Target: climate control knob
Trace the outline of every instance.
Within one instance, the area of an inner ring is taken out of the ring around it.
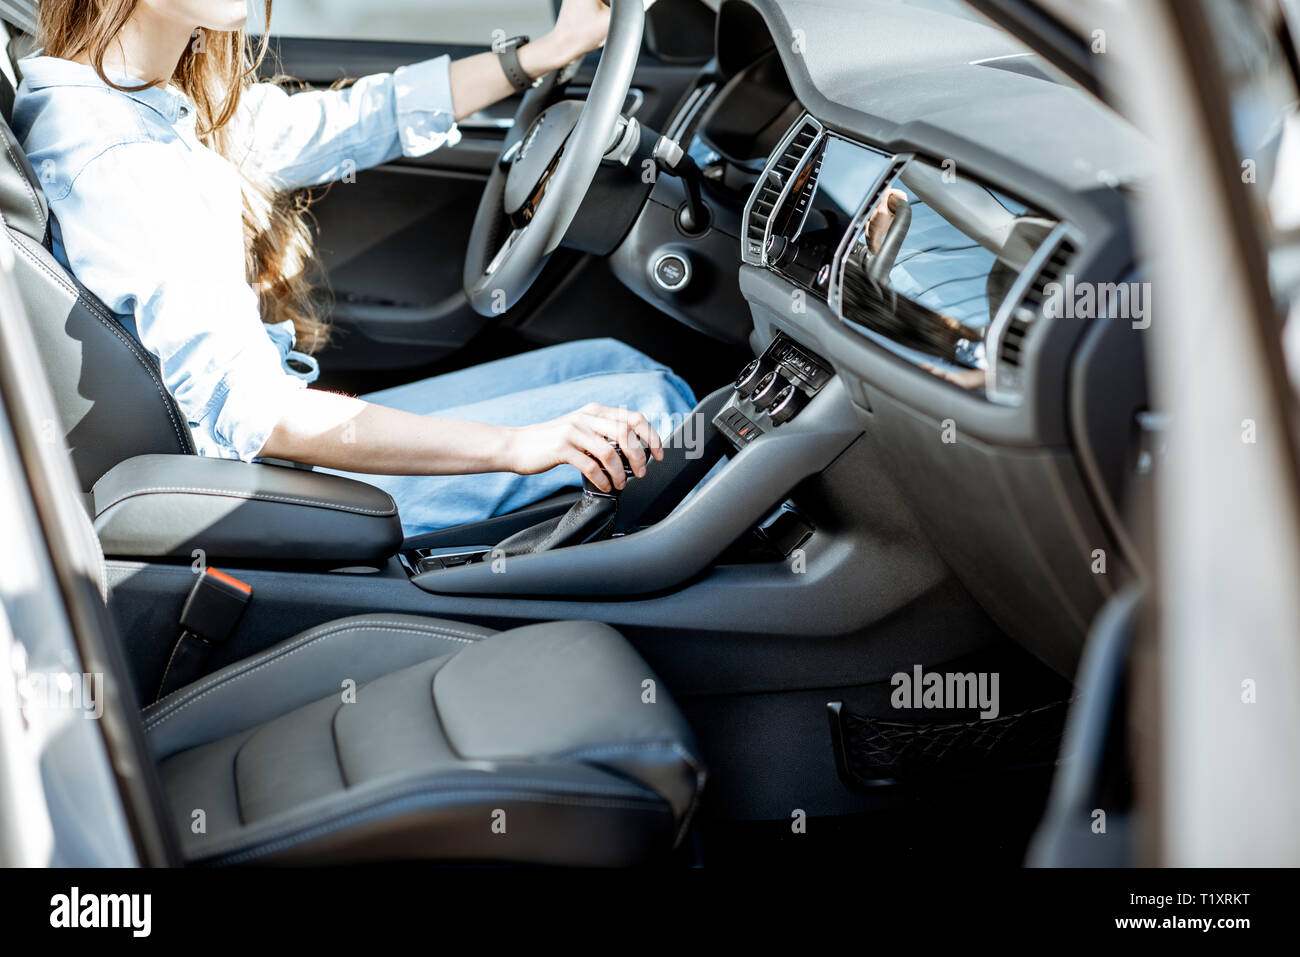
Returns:
[[[752,395],[758,384],[771,370],[771,366],[760,357],[753,360],[745,367],[735,381],[734,387],[743,399]]]
[[[765,254],[766,262],[770,265],[780,265],[790,245],[784,237],[777,235],[772,235],[767,241],[765,248]]]
[[[755,407],[761,411],[771,406],[780,392],[789,384],[787,380],[777,372],[773,371],[764,376],[759,382],[750,398]]]
[[[809,397],[795,385],[791,384],[786,386],[777,394],[768,412],[773,423],[779,425],[793,418],[809,402]]]

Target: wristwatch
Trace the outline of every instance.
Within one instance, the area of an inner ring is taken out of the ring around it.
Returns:
[[[535,81],[523,70],[520,64],[517,52],[518,48],[530,41],[530,37],[520,35],[494,43],[493,47],[498,56],[500,64],[507,78],[515,90],[520,93],[524,93],[535,85]]]

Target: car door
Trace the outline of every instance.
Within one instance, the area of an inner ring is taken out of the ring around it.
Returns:
[[[470,309],[461,290],[461,272],[471,226],[485,179],[513,122],[518,97],[512,97],[461,121],[462,141],[419,158],[402,158],[319,191],[312,212],[318,228],[318,249],[337,335],[325,362],[331,372],[421,367],[460,348],[486,324]],[[276,0],[270,26],[272,50],[262,73],[292,77],[312,87],[322,87],[444,54],[455,59],[488,49],[493,39],[523,34],[538,37],[552,26],[559,0],[368,0]],[[653,128],[659,128],[697,71],[700,58],[688,55],[662,59],[654,54],[654,29],[650,29],[625,110]],[[585,258],[576,252],[557,255],[529,295],[500,321],[520,325]],[[600,55],[590,55],[569,85],[569,96],[581,96],[591,81]],[[700,24],[698,13],[713,16],[695,0],[687,0],[697,13],[694,23],[704,42],[697,45],[706,59],[713,40],[708,21]],[[249,31],[265,29],[253,19]]]
[[[1125,95],[1141,87],[1143,118],[1160,150],[1160,168],[1179,165],[1177,177],[1155,177],[1144,226],[1164,252],[1152,279],[1165,298],[1152,323],[1158,401],[1171,413],[1164,464],[1156,472],[1156,576],[1161,589],[1147,636],[1152,653],[1137,671],[1143,718],[1160,733],[1141,738],[1139,765],[1150,769],[1146,792],[1152,853],[1160,864],[1176,866],[1295,866],[1300,859],[1300,819],[1294,806],[1300,785],[1300,702],[1291,690],[1300,678],[1300,591],[1300,447],[1297,443],[1296,388],[1300,381],[1300,308],[1298,166],[1300,85],[1294,56],[1300,12],[1294,0],[1162,0],[1132,7],[1134,34],[1153,39],[1155,58],[1132,57],[1119,81]]]
[[[1149,333],[1154,405],[1163,415],[1145,502],[1152,573],[1143,590],[1119,595],[1097,619],[1077,690],[1069,737],[1075,766],[1062,771],[1031,862],[1072,866],[1126,862],[1181,867],[1295,866],[1300,859],[1300,819],[1294,807],[1300,784],[1300,704],[1292,690],[1300,676],[1300,450],[1296,395],[1300,385],[1300,111],[1300,75],[1295,52],[1300,34],[1300,5],[1293,0],[1154,0],[1125,6],[1075,0],[976,0],[978,6],[1064,68],[1091,60],[1101,81],[1094,86],[1125,108],[1151,141],[1155,167],[1137,214],[1154,307]],[[1121,828],[1108,830],[1115,801],[1121,801]],[[1141,42],[1117,43],[1104,53],[1110,33]]]

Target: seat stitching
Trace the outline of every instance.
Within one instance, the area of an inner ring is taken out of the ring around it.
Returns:
[[[43,225],[43,217],[37,196],[23,169],[22,165],[18,162],[13,151],[13,145],[10,136],[4,136],[6,151],[11,163],[19,173],[19,178],[27,190],[28,196],[33,206],[37,221]]]
[[[209,860],[233,863],[258,857],[329,834],[386,811],[385,804],[398,804],[425,796],[417,790],[413,793],[402,793],[381,797],[368,806],[349,812],[331,822],[308,827],[294,835],[283,837],[269,843],[234,852],[218,852]],[[432,796],[467,796],[480,793],[490,797],[515,797],[528,802],[580,807],[600,807],[639,811],[663,811],[663,801],[649,799],[642,801],[625,795],[620,797],[565,797],[534,792],[508,787],[449,789],[435,791]],[[546,787],[552,782],[523,782]],[[594,791],[594,795],[611,795],[616,792]]]
[[[182,429],[176,416],[176,408],[171,396],[157,374],[151,356],[147,357],[137,348],[138,342],[124,330],[116,319],[104,311],[96,301],[83,295],[81,288],[67,282],[24,248],[26,257],[58,282],[97,318],[133,355],[151,378],[161,398],[183,453],[193,454],[193,446],[188,431]]]
[[[11,241],[27,259],[44,272],[90,311],[132,354],[149,375],[163,400],[170,420],[183,451],[187,454],[192,454],[191,447],[187,442],[178,422],[170,395],[162,384],[152,365],[138,350],[135,342],[125,331],[116,320],[110,317],[91,299],[83,296],[80,289],[52,270],[21,243],[11,237]]]
[[[106,317],[96,304],[81,295],[81,291],[52,270],[20,242],[10,234],[10,242],[26,259],[42,271],[87,308],[132,354],[149,375],[161,397],[183,453],[192,455],[192,445],[187,443],[178,423],[172,401],[150,363],[142,356],[131,339],[115,320]]]
[[[321,641],[354,631],[381,631],[398,633],[432,635],[468,644],[473,643],[484,636],[433,627],[425,628],[416,625],[388,626],[358,624],[312,636],[311,632],[302,637],[307,640],[287,650],[283,649],[273,653],[263,661],[246,670],[216,678],[192,692],[195,696],[181,705],[177,699],[178,707],[160,716],[156,713],[148,718],[145,731],[153,731],[169,719],[212,692],[218,686],[240,680]],[[155,702],[155,708],[164,702]],[[247,664],[251,664],[257,659],[251,659]],[[183,688],[172,694],[180,694]]]
[[[305,642],[316,637],[321,637],[331,633],[323,630],[342,627],[346,630],[374,627],[379,628],[402,628],[445,636],[457,636],[470,640],[479,640],[487,636],[464,631],[459,631],[447,626],[428,624],[422,622],[402,623],[385,622],[383,618],[378,618],[375,625],[363,625],[354,622],[345,626],[343,621],[338,620],[317,625],[296,637],[299,642]],[[242,666],[250,666],[267,659],[274,658],[289,650],[282,646],[268,649],[259,655],[247,658],[237,663]],[[157,713],[162,705],[179,694],[186,691],[188,687],[183,687],[143,709],[146,716]],[[213,676],[214,681],[222,680]]]
[[[375,516],[389,516],[396,513],[396,506],[385,509],[373,509],[332,502],[322,499],[311,499],[292,496],[275,495],[261,492],[241,492],[237,490],[176,486],[135,489],[115,499],[101,510],[101,515],[130,498],[151,494],[180,493],[194,493],[256,501],[260,500],[282,502]]]
[[[479,640],[485,636],[438,626],[427,626],[415,624],[389,625],[368,624],[356,624],[331,631],[320,632],[321,626],[301,636],[301,642],[290,649],[282,649],[269,651],[259,658],[251,658],[242,663],[250,666],[256,664],[255,670],[298,651],[326,638],[356,630],[394,631],[399,633],[404,630],[414,633],[434,635],[468,643]],[[202,691],[214,684],[219,684],[227,680],[236,680],[252,671],[243,671],[214,679],[194,691]],[[161,699],[151,707],[157,709],[166,699]],[[186,689],[182,688],[166,697],[171,698]]]

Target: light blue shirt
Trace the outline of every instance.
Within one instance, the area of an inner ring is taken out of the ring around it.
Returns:
[[[90,66],[39,55],[20,61],[23,77],[15,102],[13,127],[41,181],[55,220],[52,230],[54,255],[108,306],[158,360],[164,383],[187,419],[201,454],[250,460],[257,456],[283,413],[286,400],[318,375],[314,360],[295,351],[292,323],[262,324],[257,296],[246,280],[240,176],[254,175],[282,190],[327,183],[402,155],[417,156],[458,141],[446,56],[363,78],[344,90],[289,93],[272,84],[255,84],[245,92],[231,130],[236,146],[233,163],[201,144],[196,136],[194,107],[175,86],[122,93],[104,84]],[[121,85],[139,85],[136,79],[109,75]]]

